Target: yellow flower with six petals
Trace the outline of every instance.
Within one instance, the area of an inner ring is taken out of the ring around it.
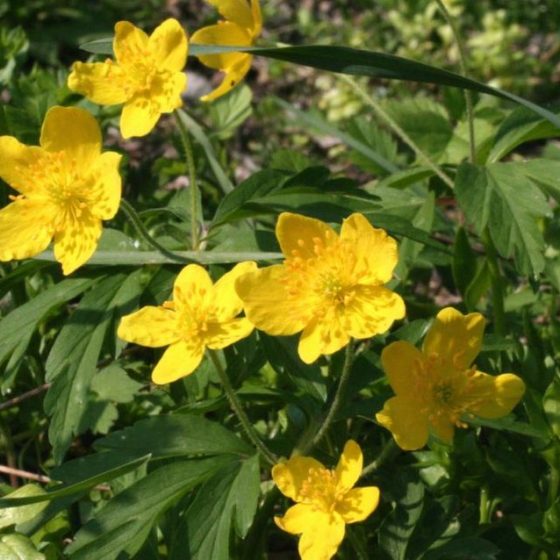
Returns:
[[[312,363],[322,354],[332,354],[348,344],[351,338],[364,339],[387,331],[393,322],[404,317],[405,307],[402,297],[383,286],[390,280],[398,259],[396,242],[383,230],[374,228],[362,214],[354,214],[343,221],[340,234],[324,222],[292,213],[281,213],[276,226],[276,235],[286,259],[283,264],[270,266],[241,276],[236,283],[237,292],[243,301],[247,317],[259,329],[271,335],[292,335],[303,330],[297,350],[304,363]]]
[[[382,411],[376,415],[378,422],[391,431],[398,445],[405,450],[419,449],[425,445],[431,429],[443,442],[452,443],[455,426],[464,427],[461,417],[473,415],[489,419],[499,418],[511,412],[523,395],[525,388],[523,381],[516,375],[509,373],[493,376],[477,371],[472,363],[480,351],[485,323],[483,316],[477,312],[464,315],[452,308],[445,308],[439,312],[426,337],[421,351],[406,341],[393,342],[383,350],[381,358],[384,370],[396,395],[386,402]]]
[[[254,262],[245,262],[237,265],[229,272],[225,274],[214,285],[205,268],[195,264],[187,265],[176,278],[173,289],[173,301],[167,301],[161,306],[146,306],[138,311],[123,317],[118,329],[118,336],[124,340],[152,348],[169,346],[156,366],[152,374],[152,380],[158,384],[169,383],[192,373],[201,362],[206,348],[215,349],[222,349],[248,336],[253,331],[253,325],[245,318],[236,318],[242,310],[242,304],[234,289],[234,281],[241,275],[257,268]]]
[[[235,46],[251,46],[262,31],[262,18],[259,0],[208,0],[209,3],[216,7],[226,21],[221,21],[215,25],[205,27],[195,32],[191,39],[192,44]],[[208,95],[202,97],[202,101],[212,101],[228,92],[243,79],[250,69],[253,56],[247,53],[229,53],[210,55],[198,55],[199,60],[205,65],[213,69],[223,71],[225,75],[220,85]]]
[[[301,534],[298,548],[302,560],[328,560],[334,556],[344,537],[346,524],[363,521],[375,510],[379,502],[380,493],[377,487],[367,487],[353,488],[362,473],[363,457],[359,445],[350,439],[346,444],[336,469],[332,470],[325,468],[321,463],[310,457],[295,456],[284,463],[273,466],[272,476],[281,493],[298,503],[288,509],[284,517],[275,517],[276,524],[283,530],[292,534]]]
[[[186,75],[182,71],[186,62],[188,44],[185,32],[177,20],[170,18],[158,26],[150,36],[129,22],[121,21],[116,24],[113,45],[116,62],[110,59],[102,63],[90,63],[74,62],[68,81],[68,88],[82,94],[95,103],[102,105],[124,104],[120,121],[121,132],[124,138],[146,135],[154,128],[162,113],[169,113],[182,106],[181,95],[186,85]]]
[[[121,155],[114,152],[101,152],[102,141],[99,126],[89,112],[78,108],[53,107],[48,111],[42,126],[39,146],[27,146],[10,136],[0,136],[0,177],[21,195],[11,197],[14,201],[0,211],[0,261],[29,258],[45,250],[54,237],[54,256],[62,265],[64,274],[69,274],[87,261],[95,251],[102,229],[102,220],[111,219],[118,210],[121,194],[121,178],[118,171]]]

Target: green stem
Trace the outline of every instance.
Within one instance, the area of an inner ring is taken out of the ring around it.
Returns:
[[[242,405],[217,354],[214,350],[208,349],[208,353],[217,371],[224,390],[232,409],[240,422],[247,436],[264,457],[271,465],[275,465],[278,461],[274,454],[270,451],[262,441],[252,425],[244,410]]]
[[[185,155],[189,176],[190,196],[191,240],[191,247],[193,251],[198,251],[200,242],[199,233],[199,227],[201,222],[198,210],[199,208],[198,200],[199,196],[199,191],[196,174],[196,169],[193,154],[193,150],[189,132],[182,121],[178,113],[175,113],[175,117]]]
[[[442,170],[436,164],[389,115],[376,100],[367,93],[352,77],[344,75],[339,75],[339,78],[343,80],[351,86],[356,92],[375,112],[393,131],[401,140],[411,148],[419,159],[423,161],[425,165],[432,169],[437,176],[447,185],[451,188],[455,187],[452,179]]]
[[[465,43],[457,25],[445,6],[442,0],[436,0],[438,6],[444,17],[450,26],[459,50],[459,57],[461,72],[465,77],[468,77],[467,62],[467,52]],[[474,122],[473,97],[471,90],[464,89],[467,114],[469,134],[470,156],[471,163],[476,163],[476,148]]]
[[[480,491],[479,519],[479,524],[481,525],[489,523],[490,519],[489,517],[490,513],[488,493],[487,487],[483,486]]]
[[[164,256],[174,261],[185,264],[195,261],[185,258],[170,251],[157,242],[149,233],[143,224],[135,209],[123,198],[120,204],[120,209],[131,223],[141,238]]]
[[[387,442],[379,454],[378,458],[362,469],[361,477],[364,477],[373,472],[374,472],[397,455],[400,451],[400,449],[395,442],[393,438],[390,438]]]
[[[350,341],[346,348],[344,361],[338,386],[324,420],[313,438],[303,445],[299,451],[303,456],[320,443],[327,433],[340,409],[344,401],[345,392],[348,385],[354,357],[354,348],[353,341]]]

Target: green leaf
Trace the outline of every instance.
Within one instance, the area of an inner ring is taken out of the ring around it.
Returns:
[[[452,265],[452,271],[455,285],[463,296],[466,292],[468,287],[473,281],[477,268],[477,261],[476,256],[470,245],[467,235],[464,228],[460,227],[457,232],[455,239],[454,250],[454,255]]]
[[[8,508],[26,506],[32,504],[36,504],[69,496],[81,494],[99,484],[111,480],[136,469],[145,463],[150,459],[150,454],[130,460],[130,455],[124,457],[125,461],[120,457],[120,463],[109,469],[74,483],[55,488],[43,493],[21,497],[15,497],[9,496],[4,498],[0,498],[0,508]]]
[[[196,496],[184,513],[183,520],[185,526],[180,529],[184,532],[183,543],[180,536],[175,550],[172,551],[171,558],[185,558],[185,548],[189,551],[188,558],[192,560],[227,560],[231,559],[230,548],[231,526],[233,520],[239,537],[245,536],[252,522],[257,506],[260,488],[258,456],[254,456],[244,462],[234,463],[219,472],[199,489]]]
[[[116,364],[111,364],[95,375],[91,384],[91,390],[97,393],[100,399],[120,403],[126,403],[131,402],[136,394],[144,385],[130,378],[124,369]]]
[[[23,535],[15,533],[0,536],[0,558],[3,560],[46,560],[45,555],[37,551],[31,540],[27,537]]]
[[[18,525],[29,521],[38,515],[46,506],[44,503],[40,504],[35,503],[18,507],[11,507],[0,510],[0,530],[13,525]],[[41,487],[35,484],[26,484],[6,496],[7,499],[18,499],[33,496],[41,496],[46,494],[45,490]]]
[[[135,276],[141,271],[137,271],[128,278],[123,274],[116,274],[100,281],[91,291],[86,294],[73,314],[60,332],[49,354],[46,364],[46,379],[52,383],[46,396],[44,406],[51,419],[49,430],[49,438],[53,447],[53,454],[56,462],[60,462],[74,435],[76,435],[82,422],[91,382],[96,372],[101,349],[115,310],[126,302],[122,300],[124,295],[129,296],[128,283],[135,280]]]
[[[449,71],[394,55],[334,45],[312,45],[269,48],[190,44],[189,49],[189,56],[197,56],[204,54],[218,54],[232,52],[247,52],[257,56],[262,56],[324,70],[346,74],[436,84],[467,89],[509,100],[524,106],[560,128],[560,118],[549,111],[523,98]],[[112,54],[112,39],[105,38],[82,44],[82,49],[99,54]]]
[[[477,537],[460,537],[428,551],[422,556],[422,560],[495,560],[501,552],[499,548],[487,540]]]
[[[83,526],[76,534],[75,539],[66,551],[71,560],[115,560],[121,553],[133,558],[144,542],[160,514],[193,488],[207,480],[232,461],[230,457],[223,456],[204,459],[175,462],[158,468],[116,495]]]
[[[554,435],[560,438],[560,380],[556,376],[548,387],[543,398],[543,408]]]
[[[502,431],[507,431],[520,434],[526,436],[539,438],[547,441],[550,439],[550,435],[532,425],[515,421],[514,416],[507,416],[496,420],[484,419],[477,417],[472,417],[463,417],[462,420],[472,425],[487,427]]]
[[[539,228],[537,220],[551,214],[551,210],[543,193],[530,181],[518,172],[515,165],[497,163],[484,168],[465,163],[459,167],[455,185],[457,198],[469,222],[473,224],[478,234],[483,235],[487,227],[498,252],[505,258],[514,257],[520,271],[525,274],[539,274],[544,268],[544,241],[542,233]]]
[[[557,201],[560,201],[560,161],[554,160],[536,158],[525,162],[517,162],[509,164],[515,167],[515,170],[524,175],[534,182]]]
[[[74,298],[91,286],[96,280],[84,278],[73,278],[63,280],[13,311],[0,321],[0,365],[11,357],[10,365],[15,371],[15,366],[23,356],[26,351],[33,333],[42,319],[56,308]],[[2,387],[9,386],[11,380],[4,378]],[[11,367],[7,367],[3,374],[7,375]]]
[[[202,147],[206,155],[209,164],[216,179],[222,190],[226,194],[234,190],[234,186],[220,164],[210,141],[206,135],[202,127],[182,109],[177,109],[176,114],[190,133]]]
[[[252,114],[252,91],[247,85],[243,84],[235,88],[225,95],[208,105],[209,115],[212,122],[212,134],[223,140],[232,136],[237,128]]]
[[[389,187],[392,188],[403,189],[411,185],[418,183],[435,175],[433,169],[425,167],[413,167],[392,174],[384,178],[378,183],[379,187],[385,188]]]
[[[139,454],[146,453],[151,453],[154,458],[179,457],[193,455],[211,455],[227,453],[244,456],[251,454],[252,448],[234,434],[219,424],[210,421],[200,416],[187,414],[174,414],[176,415],[152,417],[138,422],[133,426],[111,434],[103,439],[96,441],[94,445],[96,449],[116,449]]]

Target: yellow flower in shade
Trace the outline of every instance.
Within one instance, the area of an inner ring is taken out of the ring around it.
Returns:
[[[262,31],[262,19],[259,0],[206,0],[216,8],[226,21],[220,21],[217,25],[207,26],[195,32],[191,39],[192,44],[235,46],[251,46]],[[236,52],[212,55],[198,55],[199,60],[208,67],[224,72],[225,75],[220,86],[209,94],[200,98],[204,101],[212,101],[228,92],[243,79],[250,69],[253,56],[247,53],[237,53]]]
[[[253,331],[253,325],[245,318],[236,318],[242,310],[242,304],[234,289],[234,281],[241,275],[256,268],[256,264],[252,262],[245,262],[237,265],[229,272],[224,274],[215,285],[204,268],[195,264],[185,266],[176,279],[173,288],[173,301],[167,301],[161,306],[147,306],[134,313],[123,317],[118,329],[118,336],[124,340],[152,348],[169,346],[156,366],[152,374],[153,382],[159,384],[169,383],[192,373],[202,361],[205,349],[222,349],[248,336]]]
[[[170,113],[182,105],[181,95],[186,85],[186,76],[182,71],[186,62],[188,46],[186,33],[176,19],[168,19],[158,26],[150,36],[129,22],[121,21],[116,24],[113,45],[116,62],[110,59],[102,63],[90,63],[74,62],[67,86],[72,90],[80,93],[95,103],[102,105],[124,104],[120,122],[121,132],[124,138],[146,135],[154,128],[162,113]]]
[[[396,242],[384,230],[373,228],[362,214],[354,214],[344,220],[340,234],[324,222],[291,213],[282,213],[277,221],[276,234],[285,257],[284,264],[270,266],[244,275],[237,280],[236,289],[243,302],[247,316],[256,327],[271,335],[292,335],[302,330],[298,351],[303,362],[312,363],[322,354],[332,354],[349,343],[351,337],[365,339],[384,332],[389,329],[393,321],[404,317],[405,307],[401,297],[383,286],[390,280],[398,259]]]
[[[97,122],[87,111],[77,108],[53,107],[48,111],[42,126],[39,146],[27,146],[10,136],[0,136],[0,177],[21,194],[10,197],[13,201],[0,211],[0,261],[29,258],[45,250],[54,237],[54,257],[61,263],[65,275],[69,274],[85,263],[95,251],[102,229],[102,220],[111,219],[118,210],[121,194],[121,178],[118,171],[121,155],[114,152],[101,152],[101,134]]]
[[[284,517],[274,517],[276,524],[283,530],[292,534],[301,534],[298,548],[302,560],[328,560],[334,556],[345,535],[345,525],[362,521],[368,517],[376,508],[379,502],[380,492],[376,486],[353,488],[362,473],[363,457],[359,445],[350,439],[346,444],[336,469],[332,470],[325,468],[321,463],[310,457],[295,456],[284,463],[273,466],[272,477],[281,493],[298,503],[288,509]]]
[[[381,358],[383,367],[396,396],[389,399],[376,417],[379,423],[391,431],[398,445],[405,450],[419,449],[426,444],[430,430],[445,443],[452,443],[455,427],[466,427],[461,419],[470,416],[492,419],[498,418],[510,413],[524,394],[525,385],[519,377],[510,373],[493,376],[478,371],[472,363],[480,351],[485,323],[483,316],[477,312],[464,315],[452,308],[445,308],[439,312],[426,337],[421,351],[406,341],[393,342],[383,350]]]

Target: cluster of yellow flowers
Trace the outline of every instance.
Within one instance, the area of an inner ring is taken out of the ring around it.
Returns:
[[[356,213],[344,220],[339,232],[320,220],[283,212],[276,223],[276,235],[285,259],[281,264],[258,268],[255,262],[241,262],[214,284],[207,271],[197,264],[186,265],[175,280],[172,299],[161,306],[148,306],[122,318],[117,334],[124,340],[150,347],[168,347],[153,371],[153,381],[163,385],[195,372],[207,349],[222,349],[248,336],[256,328],[276,337],[301,333],[297,353],[307,365],[346,346],[352,339],[363,340],[387,332],[395,321],[405,318],[405,305],[402,297],[387,287],[398,260],[397,243],[384,230],[374,228],[364,215]],[[20,193],[0,214],[0,261],[36,256],[54,239],[54,255],[68,275],[86,262],[96,249],[102,222],[115,216],[121,198],[120,154],[102,151],[99,125],[87,111],[77,108],[54,107],[48,111],[41,131],[40,146],[25,146],[13,137],[0,137],[0,177]],[[420,351],[408,342],[394,342],[383,350],[381,360],[394,394],[375,418],[389,430],[402,450],[423,448],[431,432],[445,442],[452,442],[454,429],[470,417],[495,418],[508,414],[524,395],[523,380],[509,372],[494,377],[477,370],[473,362],[480,350],[485,322],[479,312],[466,315],[447,307],[437,315]],[[184,71],[188,45],[186,34],[177,21],[169,18],[149,36],[128,22],[117,23],[113,46],[116,60],[99,63],[75,63],[67,84],[98,104],[123,104],[121,130],[124,137],[145,135],[152,130],[160,116],[179,107],[186,82]],[[363,454],[357,443],[349,440],[334,471],[310,457],[295,456],[273,467],[272,476],[280,491],[297,503],[275,522],[288,533],[300,534],[299,553],[304,560],[329,560],[336,552],[345,534],[345,524],[364,520],[376,509],[381,491],[375,487],[353,488],[362,473]],[[251,45],[262,30],[259,0],[209,0],[227,21],[197,31],[191,39],[200,44]],[[199,55],[202,63],[226,73],[222,84],[205,99],[212,100],[224,94],[242,79],[252,63],[249,53]]]

